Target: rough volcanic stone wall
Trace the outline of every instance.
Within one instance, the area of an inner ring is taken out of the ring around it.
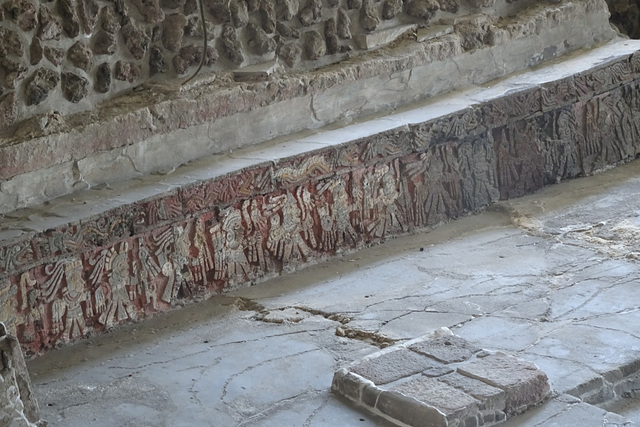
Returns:
[[[640,152],[640,54],[636,53],[564,79],[517,91],[443,117],[282,160],[277,165],[267,162],[216,178],[190,185],[163,195],[127,205],[81,221],[0,243],[0,321],[5,321],[28,350],[36,353],[61,343],[166,309],[181,303],[272,276],[310,262],[480,209],[489,203],[530,193],[549,183],[594,172],[610,165],[635,158]]]
[[[204,72],[232,70],[278,58],[280,66],[291,69],[313,68],[343,59],[351,52],[366,50],[370,45],[365,36],[393,28],[402,28],[410,24],[416,28],[442,21],[453,23],[466,51],[492,43],[506,31],[511,33],[524,30],[499,19],[501,15],[514,14],[528,5],[538,7],[558,2],[477,0],[202,0],[208,37],[204,53],[202,24],[197,0],[57,0],[50,2],[37,2],[33,0],[0,0],[0,133],[25,119],[55,111],[63,115],[92,109],[97,104],[151,80],[182,82],[203,60]],[[573,0],[595,5],[594,0]]]

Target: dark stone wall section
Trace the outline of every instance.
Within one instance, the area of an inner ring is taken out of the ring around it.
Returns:
[[[576,76],[523,90],[443,117],[279,161],[276,165],[265,163],[100,214],[86,220],[36,234],[28,239],[0,242],[0,319],[11,327],[27,350],[36,354],[55,345],[162,311],[181,303],[257,281],[342,252],[433,225],[479,209],[495,201],[530,194],[547,184],[592,173],[605,167],[634,159],[640,152],[640,54],[635,55]]]

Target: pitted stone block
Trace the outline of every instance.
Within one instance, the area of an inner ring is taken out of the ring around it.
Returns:
[[[441,366],[439,363],[409,350],[402,348],[389,352],[383,353],[375,357],[366,359],[352,367],[353,372],[371,381],[377,385],[389,383],[398,379],[409,376],[428,369]]]
[[[544,401],[551,392],[546,375],[533,364],[502,353],[496,353],[479,349],[444,327],[430,334],[383,350],[336,372],[332,386],[333,390],[374,413],[402,426],[436,426],[461,427],[482,425],[487,426],[495,425]],[[441,365],[422,370],[418,369],[425,360]],[[436,362],[434,357],[446,363]]]
[[[461,375],[457,373],[452,373],[454,374],[444,376],[438,380],[442,382],[463,391],[481,401],[483,406],[481,409],[491,409],[499,411],[503,411],[505,407],[506,394],[504,390],[497,388],[475,379]]]
[[[446,363],[462,362],[468,359],[481,350],[458,336],[452,335],[419,342],[409,347],[413,351],[432,357],[441,362]]]
[[[480,402],[472,396],[437,379],[422,376],[393,388],[394,390],[406,396],[410,396],[421,402],[427,403],[436,408],[448,417],[454,414],[460,414],[467,411],[477,410],[477,406]]]
[[[467,364],[458,368],[460,374],[471,377],[503,390],[507,393],[505,412],[509,415],[517,414],[538,403],[545,399],[550,394],[550,388],[546,374],[540,370],[533,364],[502,353],[495,353],[484,358],[471,361]]]

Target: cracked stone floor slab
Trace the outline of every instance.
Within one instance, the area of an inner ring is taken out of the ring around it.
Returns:
[[[640,278],[640,164],[636,161],[600,174],[552,186],[534,195],[495,205],[483,213],[447,223],[429,232],[404,237],[249,288],[212,299],[54,351],[28,363],[42,413],[52,426],[343,426],[390,425],[330,393],[334,372],[385,347],[424,335],[444,326],[477,347],[507,353],[537,365],[547,375],[554,395],[550,401],[507,422],[508,426],[623,426],[631,420],[593,405],[621,397],[640,387],[640,300],[637,289]]]

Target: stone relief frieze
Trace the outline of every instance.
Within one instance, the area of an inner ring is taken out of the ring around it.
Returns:
[[[606,165],[636,157],[640,118],[640,102],[636,81],[622,82],[588,100],[577,100],[570,79],[542,89],[508,97],[509,101],[490,107],[482,104],[461,112],[374,137],[295,156],[274,164],[265,164],[207,180],[128,207],[115,209],[85,222],[73,223],[0,246],[0,320],[13,328],[25,347],[34,352],[98,331],[220,291],[255,282],[315,260],[447,220],[481,208],[494,201],[530,193],[547,183],[587,173]],[[570,103],[545,111],[544,98],[555,96]],[[483,120],[484,114],[493,114],[493,125]],[[519,104],[510,110],[507,103]]]

